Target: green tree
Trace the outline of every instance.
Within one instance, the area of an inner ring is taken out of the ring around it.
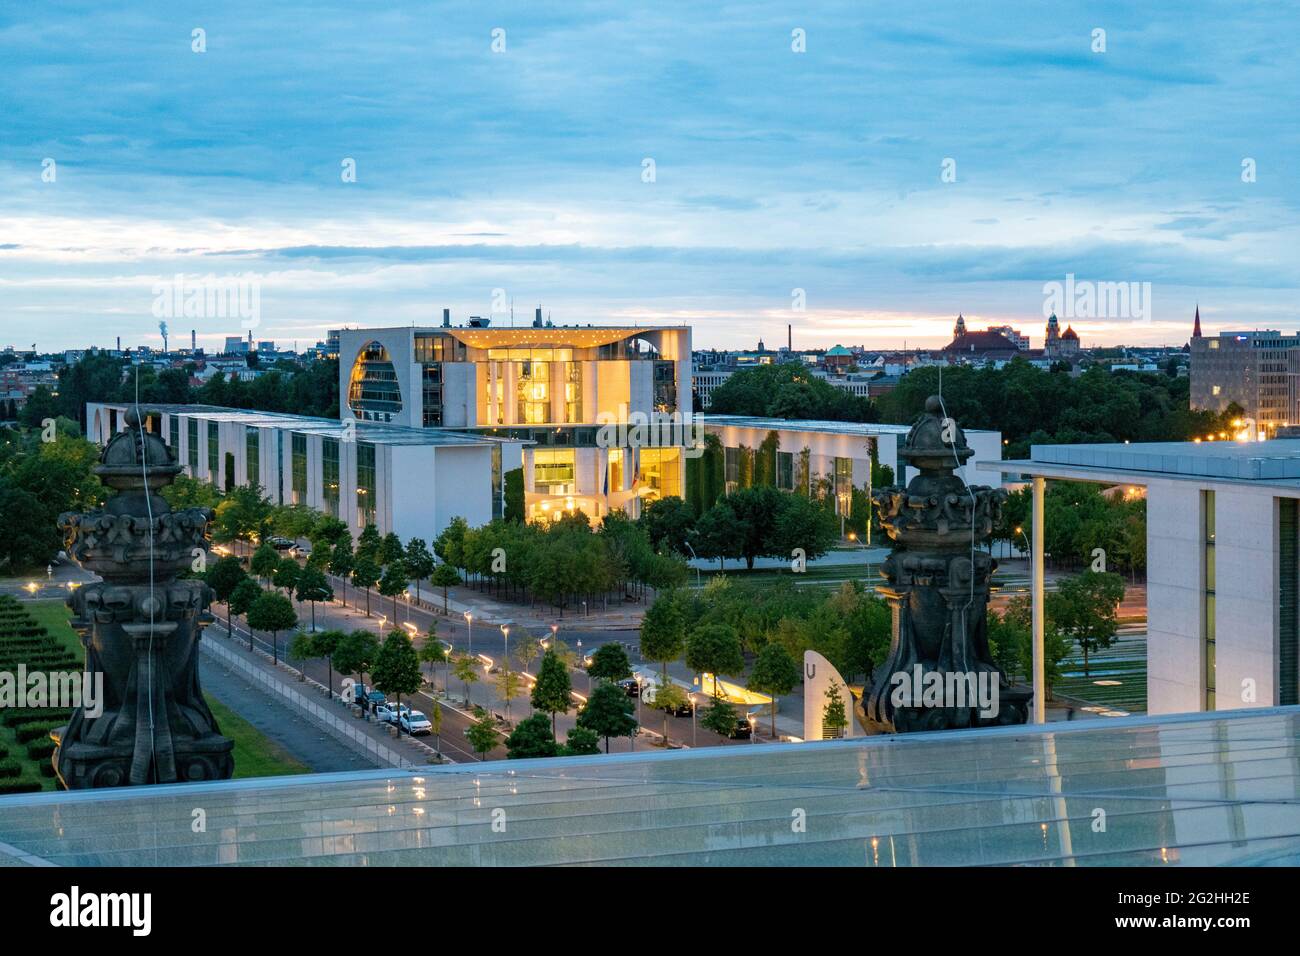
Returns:
[[[724,699],[715,697],[710,705],[699,719],[701,725],[726,739],[730,738],[734,733],[738,725],[738,717],[735,708]]]
[[[776,739],[775,715],[777,706],[777,698],[791,693],[803,678],[796,662],[781,644],[773,642],[765,645],[759,652],[752,667],[748,683],[748,688],[772,697],[770,708],[772,739]]]
[[[460,575],[450,564],[444,563],[436,566],[432,572],[431,582],[434,586],[441,587],[444,598],[444,613],[449,613],[449,608],[448,587],[459,585],[461,581]]]
[[[487,755],[497,744],[499,740],[499,735],[492,716],[486,712],[468,727],[467,736],[474,752],[480,755],[480,760],[485,760]]]
[[[253,574],[263,581],[267,581],[274,577],[281,561],[278,552],[268,543],[263,543],[256,550],[250,560],[250,568]]]
[[[577,725],[605,739],[605,752],[609,753],[610,738],[623,736],[632,737],[636,734],[637,723],[633,714],[634,705],[621,688],[614,684],[602,683],[594,688],[589,700],[578,713]]]
[[[668,684],[667,665],[681,657],[686,648],[685,622],[674,595],[669,593],[660,595],[644,615],[640,632],[640,654],[646,659],[660,664],[661,684]]]
[[[395,560],[386,566],[377,588],[381,595],[392,597],[393,607],[393,622],[396,623],[398,619],[398,612],[397,597],[406,591],[409,582],[406,576],[404,564],[401,560]]]
[[[367,630],[359,629],[351,632],[343,640],[339,641],[334,654],[334,663],[342,673],[356,675],[359,684],[364,685],[364,678],[370,671],[379,652],[379,643],[374,634]]]
[[[599,736],[593,731],[587,727],[575,726],[568,731],[565,742],[560,751],[561,756],[570,756],[593,755],[599,753]]]
[[[620,644],[612,642],[601,645],[592,655],[591,662],[586,668],[588,675],[593,678],[608,681],[619,681],[632,677],[632,672],[628,655]]]
[[[738,635],[732,625],[717,623],[700,625],[690,636],[686,643],[685,656],[686,665],[699,674],[711,674],[714,678],[714,699],[718,697],[717,679],[724,676],[736,676],[744,671],[744,659]]]
[[[399,713],[402,695],[412,695],[421,688],[423,680],[417,655],[408,635],[402,629],[394,629],[386,637],[375,660],[372,676],[375,686],[386,694],[395,695]],[[400,732],[400,718],[397,725]]]
[[[645,531],[653,547],[658,551],[668,550],[681,554],[689,553],[687,542],[693,530],[696,516],[690,504],[675,495],[649,502],[636,521]]]
[[[236,586],[228,599],[228,613],[234,615],[246,615],[261,596],[265,593],[255,580],[247,577]],[[249,649],[253,650],[253,639],[252,630],[250,624],[249,643]]]
[[[350,539],[344,538],[335,545],[331,552],[328,567],[329,572],[342,580],[343,588],[342,604],[346,608],[346,589],[349,576],[352,572],[355,560]]]
[[[669,732],[668,719],[669,715],[677,712],[689,704],[689,699],[685,690],[674,682],[660,683],[655,687],[653,700],[650,706],[663,712],[663,720],[662,735],[665,747],[669,746]]]
[[[842,685],[833,680],[825,692],[825,702],[823,706],[823,735],[835,738],[841,737],[848,726],[848,718],[841,694]]]
[[[1125,590],[1122,578],[1116,573],[1087,571],[1082,574],[1059,581],[1056,591],[1047,595],[1048,617],[1064,637],[1078,644],[1083,653],[1084,675],[1088,677],[1090,654],[1113,645],[1117,624],[1117,609],[1124,596]]]
[[[328,629],[313,634],[312,639],[315,656],[324,658],[327,663],[327,687],[332,694],[333,682],[333,659],[338,647],[347,639],[347,633],[338,629]]]
[[[228,636],[232,635],[231,613],[228,602],[236,587],[248,577],[237,557],[229,555],[219,559],[210,566],[205,576],[205,580],[213,590],[217,600],[227,604],[228,610],[227,618]]]
[[[352,571],[352,581],[353,585],[364,590],[366,594],[366,603],[365,614],[370,617],[370,590],[379,580],[383,570],[368,556],[358,553]]]
[[[318,657],[317,650],[313,640],[313,635],[300,629],[296,631],[287,648],[287,658],[291,661],[301,663]],[[306,678],[305,670],[300,669],[299,680],[304,682]]]
[[[406,546],[402,560],[408,573],[416,586],[416,601],[420,601],[420,586],[422,581],[434,573],[435,564],[433,555],[423,539],[416,537],[410,539]]]
[[[316,602],[332,600],[334,594],[333,590],[324,574],[317,568],[310,565],[301,569],[296,582],[296,596],[299,602],[308,601],[311,605],[311,629],[313,633],[316,629],[315,606]]]
[[[272,579],[274,586],[285,590],[286,596],[291,595],[303,570],[292,557],[284,557],[278,561]]]
[[[380,548],[382,540],[376,526],[372,523],[366,525],[358,537],[355,552],[358,558],[363,556],[374,562],[379,563]]]
[[[537,713],[521,721],[505,741],[508,759],[555,757],[558,749],[553,731],[544,714]]]
[[[521,523],[525,520],[526,513],[525,506],[525,490],[522,467],[505,471],[504,477],[503,506],[503,516],[506,521]]]
[[[698,556],[705,559],[720,558],[720,565],[725,571],[725,561],[729,558],[738,558],[742,556],[743,527],[728,499],[724,497],[719,499],[697,522],[693,539]]]
[[[401,543],[400,538],[393,532],[388,532],[381,540],[378,552],[378,562],[386,566],[402,560],[405,555],[405,550]]]
[[[471,704],[471,697],[470,684],[479,681],[478,664],[476,659],[467,655],[460,655],[455,660],[453,667],[454,676],[464,683],[466,703]]]
[[[434,667],[439,664],[447,665],[450,659],[445,645],[437,637],[437,630],[436,621],[432,621],[426,639],[419,652],[420,661],[431,665],[430,681],[432,685]]]
[[[572,687],[568,670],[553,648],[547,651],[542,660],[538,675],[530,697],[531,703],[534,708],[550,714],[552,719],[552,733],[554,736],[556,715],[560,713],[568,713],[571,707]]]
[[[513,698],[519,695],[523,685],[523,680],[519,673],[510,668],[508,658],[503,658],[503,662],[497,672],[496,683],[497,692],[505,704],[506,719],[509,720],[511,716],[511,702]]]
[[[254,602],[247,612],[247,622],[251,630],[261,630],[271,633],[273,645],[273,660],[278,664],[278,632],[296,627],[299,620],[289,599],[276,592],[263,592]]]
[[[435,749],[438,754],[441,754],[440,739],[443,720],[443,711],[440,703],[435,700],[432,704],[431,710],[429,716],[432,731],[435,738]]]

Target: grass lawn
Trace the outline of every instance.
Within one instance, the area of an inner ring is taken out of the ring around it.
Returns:
[[[310,773],[310,769],[277,743],[268,738],[236,713],[209,694],[205,694],[205,699],[217,720],[222,734],[234,741],[235,778],[260,777]]]
[[[209,695],[204,695],[224,734],[235,741],[235,778],[309,773],[309,769],[278,744],[268,738],[236,713]],[[84,653],[77,635],[68,622],[72,612],[61,601],[23,602],[24,609],[60,643],[83,660]],[[45,790],[57,789],[57,779],[41,776],[40,765],[49,763],[48,757],[35,762],[27,758],[24,745],[18,744],[11,729],[0,725],[0,749],[8,749],[10,758],[18,760],[23,767],[18,781],[40,783]]]

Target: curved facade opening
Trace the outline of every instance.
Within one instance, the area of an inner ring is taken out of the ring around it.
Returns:
[[[358,419],[370,421],[389,422],[402,411],[403,406],[397,374],[388,351],[382,344],[372,340],[361,349],[351,370],[348,397],[349,407]]]

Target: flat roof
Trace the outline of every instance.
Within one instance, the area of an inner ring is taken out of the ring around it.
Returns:
[[[344,423],[336,419],[196,404],[142,404],[142,410],[181,415],[188,415],[210,421],[241,423],[253,427],[278,428],[301,433],[343,439]],[[504,442],[530,444],[526,440],[471,434],[446,428],[419,429],[403,426],[369,422],[356,418],[354,436],[357,440],[380,445],[419,446],[468,446],[498,444]],[[96,404],[121,410],[129,408],[127,403],[100,402]]]
[[[0,865],[146,866],[283,864],[344,866],[639,865],[838,865],[858,867],[928,865],[1300,865],[1300,765],[1295,758],[1300,706],[1197,714],[1124,718],[793,744],[771,744],[458,765],[130,788],[18,795],[0,798]],[[194,806],[207,811],[206,833],[191,831]],[[1097,807],[1106,810],[1105,832],[1094,832]],[[499,809],[506,813],[505,833],[491,826]],[[800,810],[807,818],[801,833],[790,824]]]
[[[980,467],[1014,473],[1070,478],[1076,473],[1082,478],[1125,480],[1157,477],[1263,483],[1292,487],[1300,482],[1300,439],[1273,439],[1260,442],[1219,441],[1212,442],[1120,443],[1064,445],[1032,445],[1029,459],[979,463]]]
[[[910,425],[819,420],[796,420],[755,416],[716,415],[705,412],[701,414],[706,427],[712,425],[783,431],[800,431],[861,436],[888,435],[906,436],[912,430]],[[996,434],[989,430],[973,429],[962,429],[967,434]]]
[[[409,326],[342,330],[348,333],[362,335],[398,331],[424,335],[439,334],[451,336],[473,348],[524,346],[538,344],[564,344],[582,348],[591,348],[614,343],[639,334],[655,332],[689,332],[689,326],[553,326],[535,327],[531,325],[474,327],[463,326]]]

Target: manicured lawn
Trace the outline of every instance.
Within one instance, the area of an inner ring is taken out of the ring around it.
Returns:
[[[260,777],[310,773],[310,769],[277,743],[268,738],[240,716],[209,694],[205,694],[205,698],[219,725],[222,734],[234,741],[235,778]]]

